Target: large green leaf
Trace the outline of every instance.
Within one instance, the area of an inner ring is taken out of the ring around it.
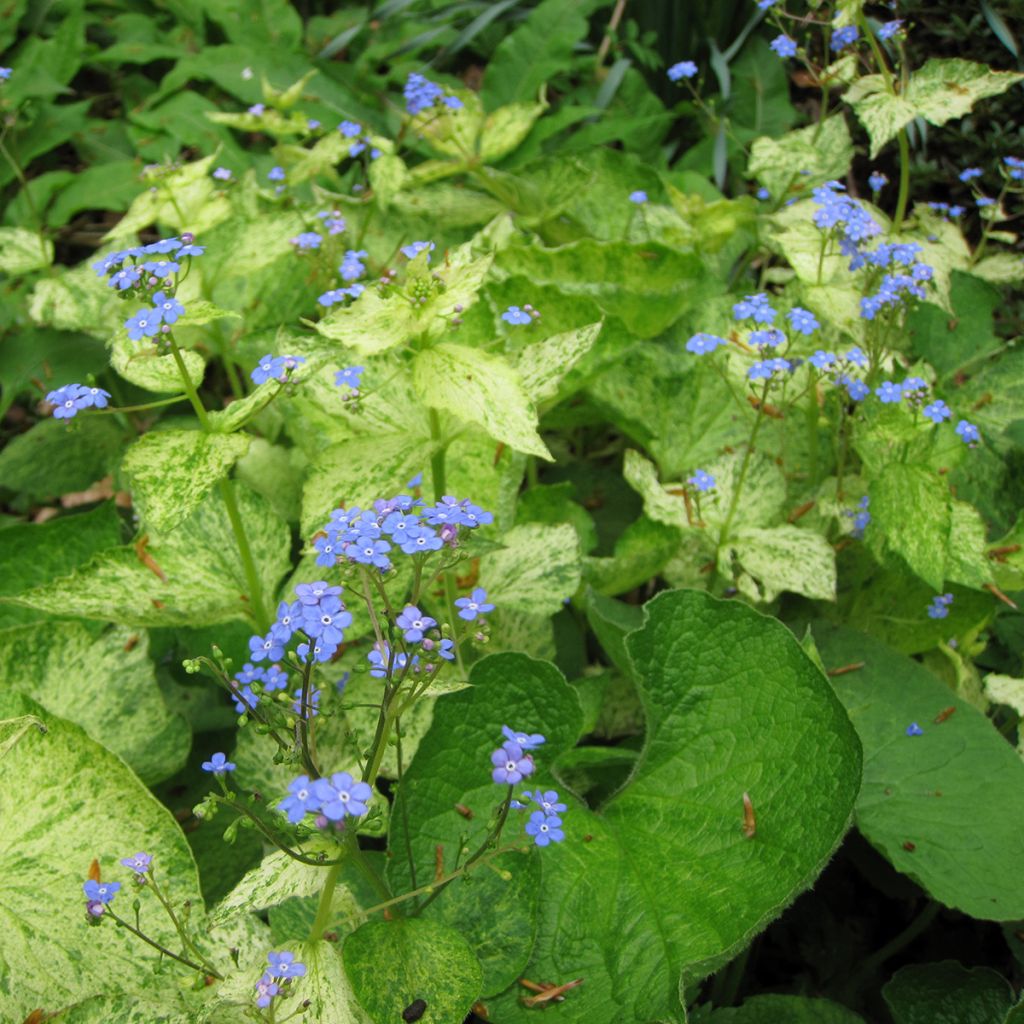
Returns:
[[[480,964],[466,940],[460,933],[436,920],[407,918],[393,921],[369,921],[347,937],[343,951],[343,961],[349,981],[360,1003],[375,1024],[391,1024],[402,1019],[405,1009],[419,999],[427,1005],[420,1019],[424,1024],[449,1024],[463,1019],[481,993],[482,978]],[[380,984],[379,970],[382,963],[390,964],[388,985]]]
[[[135,626],[168,625],[209,625],[247,614],[247,586],[230,521],[219,494],[210,495],[185,522],[167,536],[150,532],[148,543],[110,549],[96,556],[91,563],[61,577],[16,595],[14,603],[58,615],[72,615]],[[290,565],[290,531],[262,499],[243,488],[236,488],[242,522],[265,593],[270,595]]]
[[[840,1004],[825,999],[800,996],[771,994],[755,996],[745,1000],[741,1006],[717,1009],[707,1015],[693,1016],[694,1024],[760,1024],[863,1024],[863,1018]]]
[[[756,139],[751,146],[747,173],[768,189],[775,201],[783,201],[794,188],[802,192],[829,179],[845,179],[853,158],[853,144],[843,115],[834,115],[819,123],[787,133],[777,138],[763,137]]]
[[[183,393],[183,384],[179,368],[172,354],[160,355],[154,347],[131,341],[124,330],[118,330],[111,344],[110,356],[111,366],[126,380],[146,390],[159,394]],[[183,349],[181,355],[192,386],[197,388],[202,382],[205,370],[205,361],[199,353],[191,349]]]
[[[485,557],[481,562],[480,582],[499,609],[542,615],[554,615],[578,589],[581,576],[579,542],[574,528],[568,524],[525,523],[508,530],[501,538],[503,548]]]
[[[21,228],[5,227],[0,229],[0,271],[9,275],[22,274],[49,266],[53,260],[53,243],[34,232]]]
[[[721,290],[721,285],[707,273],[702,259],[696,253],[675,251],[659,244],[633,244],[586,239],[556,248],[518,244],[507,247],[498,255],[498,265],[508,272],[523,276],[537,283],[555,285],[567,294],[591,297],[607,314],[621,318],[631,332],[643,339],[657,335],[687,311]]]
[[[518,374],[504,357],[459,344],[443,342],[418,353],[414,365],[414,381],[417,391],[428,406],[449,412],[463,420],[483,426],[491,436],[518,451],[548,459],[553,458],[537,431],[537,414]]]
[[[915,117],[922,117],[930,123],[939,126],[968,114],[979,99],[1000,94],[1024,78],[1022,73],[993,71],[987,65],[956,58],[946,59],[932,58],[910,76],[906,89],[901,93],[890,92],[884,76],[878,74],[862,76],[847,93],[846,98],[867,130],[871,140],[871,159]]]
[[[520,354],[517,367],[523,386],[530,398],[536,403],[549,402],[558,396],[563,380],[580,360],[584,358],[594,345],[603,327],[602,321],[548,337],[543,341],[527,346]]]
[[[1005,978],[987,967],[966,968],[955,961],[946,960],[940,963],[911,965],[901,968],[883,988],[882,994],[892,1013],[895,1024],[1003,1024],[1014,1002],[1013,991]]]
[[[937,901],[988,921],[1024,919],[1024,892],[1018,883],[1024,840],[1019,824],[1024,814],[1024,765],[1011,745],[1004,740],[984,716],[960,698],[919,663],[862,634],[840,627],[816,625],[813,632],[824,663],[830,668],[863,663],[860,669],[834,678],[833,686],[848,710],[865,748],[864,777],[856,809],[856,826],[895,867],[922,885]],[[906,736],[906,728],[915,721],[925,732],[920,736]]]
[[[99,862],[103,880],[123,883],[113,908],[131,918],[131,872],[117,863],[141,849],[154,856],[154,867],[174,902],[188,899],[201,908],[197,871],[185,838],[169,811],[154,798],[119,758],[88,738],[80,728],[53,716],[21,694],[0,693],[0,721],[31,713],[43,721],[46,734],[30,728],[0,759],[0,871],[4,879],[4,896],[0,909],[0,1001],[9,1020],[21,1020],[36,1008],[58,1009],[95,994],[138,993],[162,985],[153,972],[155,956],[108,921],[91,929],[85,918],[82,886],[94,858]],[[144,899],[142,918],[146,931],[173,949],[177,943],[174,928],[154,901]],[[168,1003],[172,1002],[177,984],[172,975],[166,979]],[[0,737],[11,727],[0,723]]]
[[[205,433],[198,430],[169,430],[152,431],[139,439],[125,454],[122,466],[130,481],[134,497],[146,524],[162,532],[170,532],[191,515],[212,488],[248,449],[250,437],[240,433]]]
[[[54,714],[62,714],[83,728],[92,738],[123,758],[145,784],[154,784],[172,775],[183,766],[189,747],[189,731],[183,719],[169,711],[157,684],[146,635],[121,626],[102,630],[77,622],[66,622],[55,628],[51,622],[0,630],[0,690],[13,690],[29,695]]]

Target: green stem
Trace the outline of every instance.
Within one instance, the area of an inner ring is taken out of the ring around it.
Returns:
[[[187,394],[166,399],[132,406],[111,406],[103,409],[95,410],[91,415],[114,414],[141,411],[179,403],[188,400]]]
[[[898,232],[903,224],[909,199],[910,179],[910,160],[909,143],[905,129],[901,129],[898,133],[897,138],[900,156],[900,171],[898,197],[893,223],[893,232]]]
[[[440,501],[446,491],[445,446],[441,444],[442,435],[439,415],[437,409],[431,408],[429,412],[429,420],[432,442],[438,445],[437,450],[431,455],[431,468],[435,501]]]
[[[223,976],[211,967],[198,964],[185,957],[176,954],[159,943],[146,935],[140,930],[120,917],[107,904],[105,911],[119,926],[125,928],[152,947],[161,953],[204,975],[211,975],[219,980],[223,980]]]
[[[265,633],[269,628],[270,620],[265,609],[261,583],[235,496],[232,481],[228,478],[222,478],[219,482],[219,489],[225,505],[239,551],[249,591],[250,607],[260,632]]]
[[[163,907],[174,926],[182,943],[183,949],[190,953],[202,962],[208,973],[217,973],[202,955],[189,938],[187,932],[175,913],[170,901],[163,893],[151,872],[147,877],[149,887]]]
[[[332,866],[327,873],[318,903],[317,913],[310,932],[309,941],[316,942],[321,940],[330,920],[333,898],[341,868],[341,863]]]
[[[856,979],[866,979],[889,959],[908,945],[928,928],[942,909],[942,905],[935,901],[929,901],[922,912],[915,917],[905,929],[884,946],[862,962],[856,974]]]
[[[166,336],[170,344],[171,352],[176,363],[187,396],[204,431],[209,433],[212,428],[205,408],[192,381],[178,346],[172,335]]]
[[[404,772],[401,724],[400,717],[396,717],[395,725],[396,739],[397,769],[397,792],[396,797],[400,806],[401,818],[404,840],[410,874],[410,878],[413,889],[417,888],[417,875],[409,825],[407,801],[402,790]]]
[[[765,418],[764,413],[764,407],[768,390],[768,382],[766,382],[762,390],[755,421],[741,464],[739,473],[731,499],[727,514],[720,535],[719,546],[728,541],[729,531],[737,509],[745,480],[749,467],[750,460],[761,425]]]
[[[229,806],[252,821],[269,842],[279,849],[292,859],[310,866],[329,867],[342,863],[342,859],[336,860],[320,860],[306,856],[293,850],[281,842],[259,817],[253,814],[250,809],[226,796],[211,794],[216,800]]]
[[[313,664],[312,652],[304,668],[301,691],[298,729],[301,760],[311,779],[317,779],[321,776],[313,759],[311,751],[310,721],[311,717],[310,693]]]

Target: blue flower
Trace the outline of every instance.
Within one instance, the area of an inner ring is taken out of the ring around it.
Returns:
[[[835,381],[836,385],[845,387],[848,395],[851,400],[857,402],[863,401],[870,393],[870,389],[864,381],[856,378],[850,378],[845,375],[841,375]]]
[[[322,237],[319,233],[311,231],[305,231],[291,239],[291,243],[296,246],[299,251],[306,251],[312,249],[319,249],[322,243]]]
[[[764,292],[753,295],[748,295],[740,302],[733,305],[733,315],[735,320],[751,319],[759,323],[772,323],[777,315],[775,310],[770,305],[768,297]]]
[[[136,284],[141,277],[141,270],[137,267],[133,265],[124,267],[111,276],[108,282],[108,287],[117,287],[118,290],[124,291]]]
[[[905,729],[905,734],[909,737],[919,736],[923,735],[923,731],[917,722],[913,722]]]
[[[356,562],[360,564],[373,565],[382,569],[387,569],[391,563],[386,553],[391,550],[391,545],[387,541],[365,538],[356,541],[346,550],[346,554]]]
[[[266,669],[263,680],[264,688],[266,692],[274,692],[278,690],[285,690],[288,686],[288,675],[279,665],[271,665]]]
[[[764,11],[772,7],[778,0],[757,0],[757,6],[760,10]]]
[[[807,361],[816,369],[823,372],[829,369],[837,360],[836,355],[832,352],[818,349]]]
[[[305,774],[295,779],[289,786],[289,796],[280,801],[277,805],[278,809],[284,811],[292,825],[301,821],[307,811],[315,813],[320,810],[320,802],[315,793],[315,786]]]
[[[132,856],[122,859],[118,862],[123,866],[127,867],[134,871],[139,875],[145,875],[149,869],[152,861],[152,856],[144,852],[139,852]]]
[[[196,245],[190,243],[183,246],[177,251],[177,257],[192,256],[202,256],[205,252],[205,247]]]
[[[261,385],[271,380],[282,380],[286,377],[285,358],[280,356],[275,357],[268,353],[260,359],[258,364],[251,373],[251,378],[257,385]]]
[[[125,321],[125,326],[128,331],[129,339],[136,342],[144,337],[152,337],[159,331],[160,325],[159,317],[150,309],[140,309],[134,316]]]
[[[541,810],[546,814],[551,815],[563,813],[567,810],[566,805],[560,801],[559,794],[555,791],[537,791],[531,792],[527,791],[521,796],[526,799],[531,799],[540,806]]]
[[[171,260],[151,260],[142,264],[143,269],[148,270],[152,276],[162,279],[173,273],[175,273],[181,268],[178,263]]]
[[[85,895],[88,900],[105,904],[110,903],[114,898],[121,887],[121,883],[114,882],[101,883],[91,879],[83,883],[83,890]]]
[[[212,173],[213,177],[218,180],[227,181],[231,180],[233,175],[231,170],[223,167],[217,167]]]
[[[996,203],[996,199],[989,197],[981,196],[976,199],[976,206],[979,208],[984,208],[994,206]]]
[[[325,581],[315,581],[310,583],[300,583],[295,588],[295,592],[303,606],[319,604],[323,599],[333,596],[339,596],[343,589],[339,586],[332,586]]]
[[[534,772],[534,765],[532,760],[516,742],[508,741],[501,747],[492,752],[491,759],[493,767],[492,778],[495,783],[502,784],[515,785]]]
[[[306,975],[306,968],[304,964],[295,961],[294,954],[287,952],[276,953],[271,951],[268,955],[269,968],[266,973],[274,978],[286,979],[302,977]]]
[[[926,611],[930,619],[943,619],[949,616],[949,606],[953,601],[953,595],[950,593],[940,595],[936,595]]]
[[[747,377],[751,380],[763,379],[768,380],[772,378],[774,374],[793,370],[794,366],[790,361],[779,357],[754,362],[747,370]]]
[[[275,166],[268,172],[267,177],[269,181],[281,181],[285,180],[286,176],[284,169],[279,166]]]
[[[320,639],[325,643],[336,647],[342,643],[344,638],[343,630],[352,624],[352,616],[346,609],[340,598],[336,596],[328,596],[315,606],[303,606],[303,630],[311,637]]]
[[[522,310],[519,306],[513,305],[501,314],[501,319],[506,322],[513,325],[520,325],[532,323],[532,319],[529,313]]]
[[[0,67],[0,81],[5,81],[9,79],[12,73],[13,69],[9,67]]]
[[[800,307],[795,307],[788,312],[787,316],[793,329],[798,332],[805,335],[809,335],[820,328],[820,324],[813,313]]]
[[[396,617],[396,623],[403,631],[403,637],[407,643],[416,643],[422,640],[426,630],[437,625],[436,619],[424,614],[415,605],[407,605],[401,613]]]
[[[854,25],[848,25],[836,29],[832,36],[830,47],[833,52],[838,52],[853,44],[858,39],[860,35],[858,27]]]
[[[354,281],[360,277],[365,273],[366,269],[362,261],[367,258],[368,254],[365,250],[347,250],[344,255],[342,262],[339,268],[339,272],[342,278],[347,281]]]
[[[971,447],[980,442],[980,433],[978,427],[968,421],[961,419],[955,428],[955,433],[966,443]]]
[[[361,124],[347,120],[342,120],[337,127],[342,136],[346,138],[356,138],[362,134],[362,128]]]
[[[847,351],[844,356],[845,361],[862,368],[868,366],[868,358],[859,346],[855,346]]]
[[[681,61],[671,66],[667,72],[667,76],[671,81],[676,82],[685,79],[690,79],[696,76],[698,72],[698,66],[692,61]]]
[[[780,330],[775,327],[753,331],[749,336],[748,340],[749,344],[757,348],[778,347],[786,342],[786,335]]]
[[[757,200],[766,201],[771,198],[771,193],[766,187],[759,187],[755,193]]]
[[[892,38],[899,32],[903,25],[902,19],[896,19],[887,22],[880,26],[877,32],[877,38],[884,40],[888,40]]]
[[[265,111],[265,105],[262,103],[257,103],[250,106],[247,111],[250,115],[257,116],[261,116]]]
[[[50,392],[46,395],[46,401],[54,405],[53,416],[58,419],[71,419],[81,410],[92,407],[105,408],[111,395],[103,389],[95,387],[86,387],[76,383],[72,383]]]
[[[175,237],[162,239],[144,246],[143,251],[148,254],[166,254],[181,249],[183,244],[179,239]]]
[[[179,318],[185,314],[185,308],[173,295],[169,296],[162,291],[154,293],[152,300],[154,304],[153,313],[164,323],[171,325],[177,322]]]
[[[251,710],[255,709],[258,704],[259,699],[253,691],[250,686],[245,686],[239,689],[236,689],[232,692],[231,697],[237,714],[241,715],[246,713]]]
[[[974,179],[982,177],[984,171],[979,167],[968,167],[958,175],[960,182],[967,183]]]
[[[271,632],[264,637],[255,635],[250,638],[249,644],[253,661],[258,662],[268,658],[272,662],[282,659],[284,652],[284,644]]]
[[[506,725],[502,726],[502,733],[509,742],[517,745],[527,751],[535,749],[543,745],[546,741],[545,737],[540,734],[530,734],[515,731]]]
[[[340,210],[333,210],[318,213],[318,217],[324,221],[324,225],[327,229],[329,235],[335,235],[345,232],[347,225],[345,220],[341,215]]]
[[[279,604],[276,621],[271,626],[271,634],[283,643],[287,643],[295,632],[301,625],[302,614],[305,606],[300,602],[290,603],[282,600]]]
[[[439,643],[436,649],[437,655],[444,660],[449,661],[455,660],[454,640],[447,638],[442,638]],[[433,643],[430,641],[424,641],[425,648],[428,643]]]
[[[406,110],[411,116],[415,116],[434,105],[438,100],[443,99],[444,95],[443,89],[435,83],[431,82],[422,75],[417,73],[410,73],[404,87],[404,94],[406,102]]]
[[[1003,162],[1008,169],[1007,174],[1011,179],[1019,181],[1024,180],[1024,159],[1012,156],[1007,156],[1003,158]]]
[[[356,817],[366,814],[368,809],[367,805],[372,796],[372,789],[368,783],[355,781],[349,772],[334,773],[329,780],[321,778],[315,782],[316,797],[320,802],[320,811],[331,821],[339,821],[348,816]]]
[[[901,386],[889,381],[883,381],[880,387],[876,388],[875,393],[879,398],[882,403],[899,403],[903,396],[903,390]]]
[[[715,481],[714,477],[703,469],[699,469],[686,481],[695,487],[697,491],[704,493],[712,490],[715,486]]]
[[[428,241],[415,241],[407,245],[403,246],[400,250],[407,259],[412,260],[422,252],[425,251],[429,252],[435,250],[435,243]]]
[[[843,514],[853,518],[853,530],[850,532],[853,537],[858,539],[862,537],[866,528],[870,523],[872,518],[871,514],[868,510],[869,502],[869,497],[865,496],[860,499],[856,510],[845,510]]]
[[[300,644],[296,647],[296,654],[303,663],[308,662],[311,654],[314,661],[318,663],[325,663],[330,661],[337,652],[337,646],[326,642],[323,638],[312,641],[312,648],[309,642]]]
[[[644,204],[648,202],[648,196],[646,192],[642,190],[635,190],[629,194],[629,201],[635,204],[640,205]]]
[[[438,550],[442,547],[444,541],[433,531],[426,527],[420,527],[413,530],[407,531],[405,541],[399,545],[403,553],[411,555]]]
[[[874,192],[878,192],[889,182],[887,177],[883,172],[874,171],[869,175],[868,182],[870,189]]]
[[[769,47],[781,58],[789,58],[796,55],[798,48],[796,41],[784,34],[781,34],[772,40]]]
[[[235,764],[227,760],[226,755],[222,752],[218,752],[213,754],[209,760],[202,763],[202,770],[217,775],[222,775],[225,773],[234,771],[237,768]]]
[[[702,355],[712,352],[719,346],[724,346],[729,345],[725,338],[704,332],[698,332],[689,339],[686,344],[686,350],[694,354]]]
[[[269,974],[264,974],[255,987],[256,997],[256,1006],[261,1009],[269,1007],[272,1001],[273,997],[280,993],[280,989]]]
[[[565,838],[562,829],[562,820],[554,815],[547,815],[542,811],[534,811],[525,826],[526,833],[534,837],[535,844],[540,847],[545,847],[553,842],[562,842]]]
[[[479,587],[474,589],[469,597],[458,598],[454,603],[459,610],[457,615],[465,621],[474,621],[478,615],[482,615],[494,610],[495,606],[487,601],[487,594],[484,589]]]

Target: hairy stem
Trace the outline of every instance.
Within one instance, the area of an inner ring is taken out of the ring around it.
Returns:
[[[142,931],[120,917],[107,904],[105,911],[119,926],[125,928],[156,950],[165,955],[199,973],[205,975],[209,974],[219,980],[223,980],[223,976],[209,965],[202,965],[175,953],[165,947],[142,932]]]

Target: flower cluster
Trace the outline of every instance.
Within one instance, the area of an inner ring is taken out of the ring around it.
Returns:
[[[463,101],[456,96],[447,94],[442,87],[430,81],[422,75],[417,73],[410,73],[404,87],[404,95],[406,102],[406,109],[409,115],[415,116],[440,103],[447,108],[455,110],[463,107]]]
[[[307,639],[296,647],[296,652],[302,661],[307,661],[311,654],[315,662],[326,662],[332,658],[344,639],[344,630],[352,624],[352,617],[341,599],[342,587],[329,585],[326,581],[315,581],[311,583],[298,584],[294,590],[299,599],[291,603],[283,600],[279,605],[277,617],[266,636],[253,635],[250,639],[250,648],[253,661],[258,662],[266,659],[275,662],[284,657],[285,649],[296,634],[302,633]],[[288,681],[274,666],[257,675],[260,671],[247,664],[245,672],[237,678],[237,682],[249,684],[256,680],[262,681],[264,690],[285,689]],[[244,698],[244,688],[239,695]]]
[[[99,408],[106,408],[110,396],[109,392],[97,387],[89,387],[76,383],[72,383],[61,387],[48,393],[45,400],[54,406],[53,411],[53,416],[58,419],[71,419],[81,410],[92,407]]]
[[[348,771],[332,774],[331,779],[321,778],[311,781],[307,775],[298,776],[289,786],[289,795],[278,803],[277,807],[286,814],[290,823],[298,824],[308,812],[316,815],[316,826],[325,829],[329,821],[338,825],[347,817],[360,817],[367,813],[372,790],[368,783],[354,780]]]
[[[279,953],[275,952],[268,953],[268,967],[255,987],[256,995],[256,1006],[261,1009],[269,1007],[274,997],[280,994],[292,980],[306,976],[306,966],[296,960],[291,952],[284,951]]]
[[[928,617],[932,619],[943,619],[947,617],[949,613],[949,607],[954,599],[952,592],[939,595],[936,595],[927,609]]]
[[[534,319],[539,319],[540,314],[531,304],[526,304],[521,308],[516,305],[509,306],[501,315],[501,319],[505,322],[511,325],[524,325],[532,323]]]
[[[673,65],[668,69],[667,74],[668,78],[674,82],[695,77],[698,72],[698,66],[692,61],[681,61]]]
[[[853,519],[853,528],[850,535],[858,540],[862,537],[866,528],[870,523],[872,518],[868,509],[870,501],[868,496],[865,496],[860,499],[856,508],[844,510],[843,514],[848,517]]]
[[[543,735],[515,731],[506,725],[501,728],[504,739],[502,746],[493,751],[491,757],[493,782],[514,787],[534,772],[535,768],[531,752],[546,743]],[[517,810],[528,810],[532,803],[540,807],[531,813],[525,825],[525,831],[539,848],[565,840],[560,814],[566,810],[566,805],[560,801],[558,793],[552,790],[538,792],[526,791],[510,799],[510,808]]]
[[[106,905],[112,902],[121,887],[121,883],[115,882],[101,883],[90,878],[83,885],[83,889],[86,899],[86,911],[92,918],[99,918],[104,914]]]
[[[269,381],[274,380],[282,383],[286,382],[293,371],[306,361],[304,357],[298,356],[275,356],[267,352],[260,360],[250,375],[254,383],[261,385]]]
[[[369,148],[370,159],[375,161],[381,154],[381,150],[374,145],[368,133],[365,133],[361,124],[344,119],[337,127],[339,132],[344,138],[352,140],[349,147],[348,157],[354,158],[358,156]]]

